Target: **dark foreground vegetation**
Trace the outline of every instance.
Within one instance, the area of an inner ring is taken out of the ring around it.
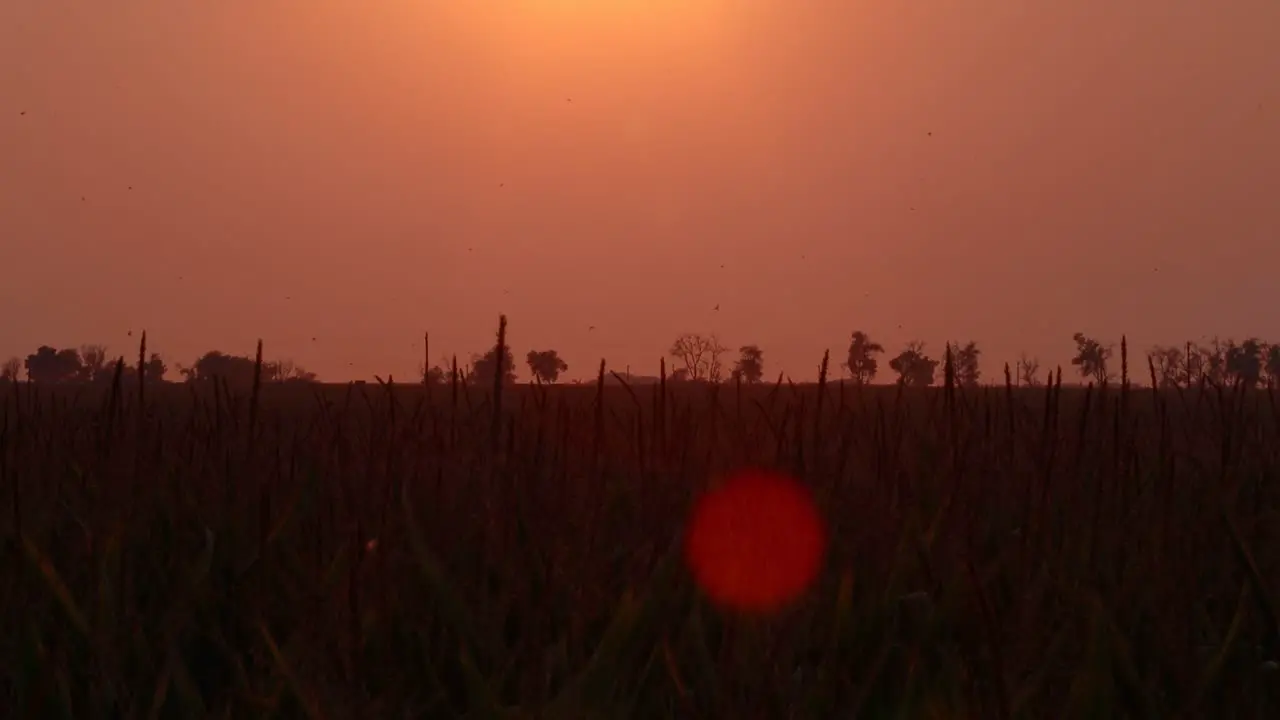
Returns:
[[[1100,387],[995,388],[659,384],[642,388],[602,383],[597,387],[263,385],[241,393],[214,381],[65,388],[9,383],[0,414],[0,531],[0,703],[16,718],[448,718],[1069,718],[1280,717],[1276,593],[1280,591],[1280,396],[1243,387],[1129,388],[1127,377]],[[766,619],[727,617],[700,599],[679,561],[682,522],[693,496],[719,474],[748,463],[784,468],[812,486],[831,526],[828,567],[818,586],[784,615]]]

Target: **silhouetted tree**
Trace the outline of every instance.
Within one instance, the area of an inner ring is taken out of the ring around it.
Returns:
[[[73,349],[57,350],[49,346],[41,346],[35,353],[28,356],[24,363],[28,376],[32,381],[40,383],[63,383],[76,381],[82,371],[82,364],[78,352]]]
[[[878,370],[878,362],[875,356],[884,352],[884,348],[878,343],[872,342],[867,334],[862,331],[853,331],[847,359],[844,365],[856,385],[869,384],[874,378]]]
[[[1071,364],[1078,366],[1082,377],[1094,379],[1098,383],[1108,382],[1111,378],[1107,365],[1112,353],[1112,349],[1101,345],[1097,340],[1088,337],[1078,332],[1072,336],[1077,346],[1077,354],[1071,359]]]
[[[472,355],[470,371],[465,375],[469,382],[480,384],[487,387],[494,381],[495,374],[497,367],[497,348],[496,344],[483,355]],[[514,357],[508,345],[504,350],[502,361],[503,384],[514,384],[516,379]]]
[[[689,371],[685,368],[675,368],[668,378],[669,382],[678,383],[690,381]]]
[[[0,380],[9,381],[17,381],[23,368],[22,360],[17,357],[11,357],[0,366]]]
[[[1203,374],[1204,362],[1194,343],[1187,342],[1182,357],[1183,363],[1179,381],[1188,388],[1201,381]]]
[[[419,365],[419,376],[421,381],[427,384],[434,385],[441,385],[448,381],[450,371],[446,368],[436,365],[424,370],[422,362]]]
[[[125,384],[132,384],[137,382],[137,367],[121,358],[114,362],[105,364],[102,370],[97,373],[95,382],[103,383],[112,382],[114,378],[116,362],[122,362],[121,373],[121,382]],[[163,382],[167,367],[159,353],[152,353],[144,365],[144,379],[149,384]]]
[[[92,373],[82,372],[81,377],[92,378],[92,382],[98,384],[108,384],[115,381],[115,364],[122,360],[124,365],[120,372],[120,382],[131,383],[138,379],[137,360],[131,361],[120,356],[110,361],[94,359],[97,367]],[[164,382],[165,373],[169,373],[169,367],[157,351],[152,353],[143,369],[148,383],[155,383]]]
[[[685,333],[676,338],[669,350],[669,355],[682,364],[689,380],[705,380],[718,383],[722,378],[723,367],[721,357],[727,349],[719,341],[715,335],[705,336],[694,333]]]
[[[1225,375],[1227,382],[1232,383],[1239,382],[1248,387],[1256,387],[1262,379],[1264,346],[1258,338],[1248,338],[1237,345],[1234,340],[1228,340],[1224,349]]]
[[[89,382],[109,380],[111,375],[111,371],[107,361],[107,350],[105,346],[94,344],[86,344],[81,346],[79,353],[81,360],[81,369],[78,380]]]
[[[1039,385],[1039,379],[1038,375],[1041,364],[1038,358],[1028,357],[1025,353],[1021,353],[1017,365],[1017,377],[1019,384],[1035,387]]]
[[[541,382],[552,384],[556,382],[560,374],[568,369],[567,363],[561,359],[555,350],[536,351],[530,350],[526,357],[526,361],[534,377]]]
[[[756,345],[746,345],[739,348],[740,356],[735,365],[733,372],[734,376],[749,384],[753,384],[759,382],[763,374],[763,351]]]
[[[977,387],[980,376],[979,360],[981,354],[981,350],[974,341],[970,341],[962,346],[958,342],[953,345],[953,360],[956,383],[965,387]]]
[[[179,366],[179,372],[189,381],[206,381],[218,377],[231,387],[250,387],[254,381],[255,361],[250,357],[228,355],[217,350],[208,352],[199,358],[189,367]]]
[[[152,352],[144,366],[144,380],[149,383],[163,382],[168,368],[161,355]]]
[[[444,355],[438,364],[429,368],[425,366],[425,361],[418,363],[418,376],[420,381],[432,385],[440,385],[450,382],[451,374],[451,362],[448,356]]]
[[[1148,355],[1156,372],[1156,382],[1160,388],[1172,388],[1184,383],[1186,379],[1184,351],[1176,346],[1161,346],[1157,345],[1150,350]]]
[[[1193,351],[1197,357],[1198,380],[1202,378],[1212,384],[1220,384],[1225,381],[1227,369],[1226,360],[1226,344],[1215,336],[1203,344],[1192,344]]]
[[[890,360],[889,365],[891,369],[898,373],[900,383],[908,386],[919,387],[929,386],[933,384],[938,361],[930,358],[924,354],[924,343],[919,341],[911,341],[899,355]]]
[[[1267,348],[1264,361],[1264,370],[1268,387],[1280,387],[1280,345],[1274,344],[1270,344]]]

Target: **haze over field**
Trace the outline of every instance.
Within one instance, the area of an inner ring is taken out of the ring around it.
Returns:
[[[852,329],[864,329],[891,351],[919,338],[937,355],[946,340],[977,340],[989,378],[1022,351],[1066,366],[1077,330],[1113,343],[1126,331],[1135,350],[1212,335],[1280,341],[1280,197],[1280,4],[1270,0],[1087,0],[1071,3],[821,0],[623,0],[166,2],[41,0],[0,5],[0,357],[96,342],[130,356],[144,327],[152,348],[181,363],[213,348],[247,355],[261,336],[271,357],[292,357],[327,380],[416,374],[423,330],[431,331],[432,355],[481,352],[492,344],[498,313],[507,313],[517,359],[529,348],[556,348],[581,378],[604,356],[612,367],[651,373],[678,332],[718,333],[727,345],[759,344],[768,370],[813,378],[824,348],[842,359]]]

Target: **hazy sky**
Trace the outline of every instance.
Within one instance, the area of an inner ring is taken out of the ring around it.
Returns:
[[[760,344],[767,371],[812,378],[825,348],[842,360],[851,330],[862,329],[891,348],[919,338],[936,351],[949,339],[980,342],[988,378],[1021,350],[1065,364],[1077,329],[1115,342],[1126,331],[1135,349],[1209,335],[1280,337],[1280,3],[1275,0],[808,0],[111,0],[6,0],[0,14],[0,357],[94,341],[133,356],[139,328],[173,366],[214,348],[249,355],[260,336],[269,358],[290,357],[329,380],[415,373],[429,329],[432,359],[484,350],[505,311],[518,360],[531,348],[561,350],[573,377],[589,376],[600,359],[647,374],[681,331],[716,332],[727,345]]]

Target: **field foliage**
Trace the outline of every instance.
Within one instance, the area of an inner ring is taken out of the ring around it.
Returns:
[[[1265,391],[1212,387],[1159,391],[1117,385],[1087,388],[907,388],[820,384],[606,386],[592,386],[271,385],[232,389],[218,382],[53,389],[25,383],[5,386],[0,417],[0,553],[0,701],[19,717],[755,718],[1280,717],[1276,593],[1280,591],[1280,398]],[[831,528],[827,570],[811,593],[779,617],[726,616],[701,599],[680,562],[683,521],[695,495],[726,472],[746,464],[782,468],[812,487]]]

